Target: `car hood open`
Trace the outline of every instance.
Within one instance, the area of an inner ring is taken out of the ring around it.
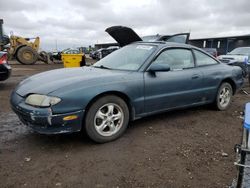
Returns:
[[[105,31],[116,40],[121,47],[122,47],[129,44],[133,42],[139,41],[143,41],[142,40],[137,34],[135,31],[128,27],[122,26],[114,26],[107,28]]]
[[[111,83],[114,77],[122,79],[127,75],[128,71],[119,71],[103,69],[90,67],[81,67],[79,68],[66,68],[49,71],[38,74],[30,77],[24,80],[20,83],[16,89],[17,94],[24,97],[29,94],[35,93],[42,94],[48,94],[68,86],[77,87],[81,85],[88,87],[92,85],[97,85],[106,81]]]

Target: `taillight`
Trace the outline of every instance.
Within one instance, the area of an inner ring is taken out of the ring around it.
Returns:
[[[0,59],[0,64],[4,64],[7,63],[7,54],[4,54]]]

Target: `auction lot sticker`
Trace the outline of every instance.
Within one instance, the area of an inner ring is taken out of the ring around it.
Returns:
[[[151,46],[143,45],[139,45],[135,48],[137,49],[150,50],[154,47]]]

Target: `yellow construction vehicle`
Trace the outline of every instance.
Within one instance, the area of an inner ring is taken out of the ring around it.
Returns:
[[[31,42],[31,38],[27,38],[19,37],[20,36],[11,35],[10,40],[10,46],[9,51],[8,51],[11,56],[17,59],[20,63],[25,64],[34,64],[39,58],[38,50],[39,48],[40,41],[39,37],[33,38],[32,39],[34,39],[34,41],[32,41]]]
[[[8,53],[8,55],[11,59],[15,59],[17,60],[22,64],[30,65],[35,63],[39,60],[44,61],[42,62],[48,63],[50,60],[49,56],[46,52],[42,52],[38,53],[40,42],[40,41],[39,37],[33,38],[25,38],[11,34],[10,38],[9,36],[3,34],[3,29],[2,24],[3,26],[3,21],[4,20],[0,19],[0,51],[3,50],[7,49]],[[10,46],[6,45],[10,44]]]

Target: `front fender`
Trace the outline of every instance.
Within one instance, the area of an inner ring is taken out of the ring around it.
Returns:
[[[85,83],[80,84],[82,85],[77,85],[60,89],[54,92],[49,95],[61,97],[62,101],[56,105],[52,106],[52,110],[54,114],[65,113],[80,110],[84,110],[89,103],[93,99],[97,96],[103,93],[110,92],[118,92],[122,93],[128,97],[131,103],[135,110],[135,113],[138,114],[142,113],[144,109],[144,86],[143,77],[142,73],[136,73],[130,75],[130,78],[114,81],[110,81],[105,83],[99,83],[91,85],[91,86]]]

